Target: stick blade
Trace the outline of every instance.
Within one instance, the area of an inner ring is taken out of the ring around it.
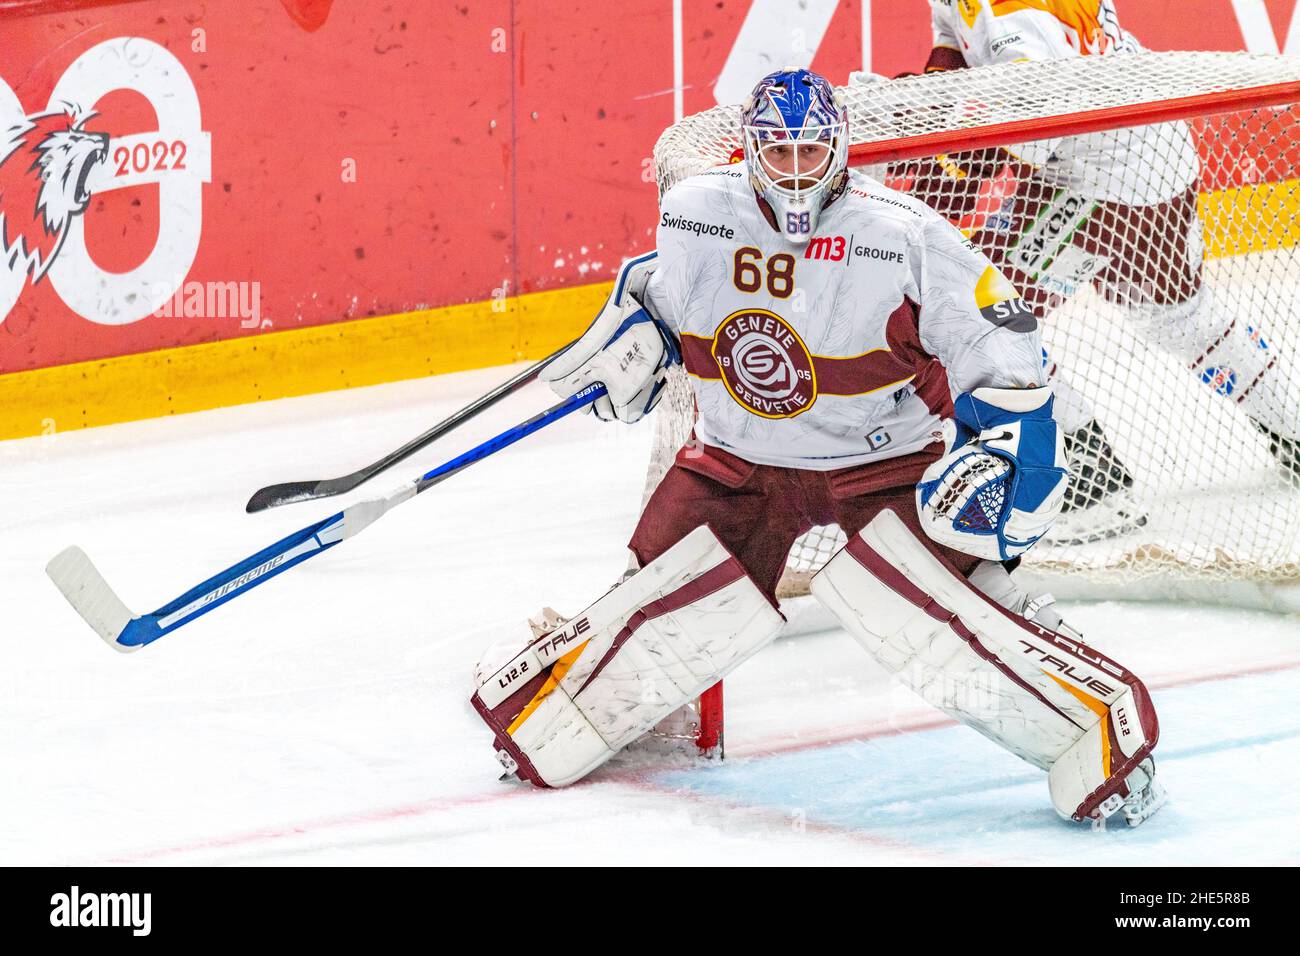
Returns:
[[[353,490],[370,477],[368,473],[356,473],[338,478],[313,481],[288,482],[265,487],[255,492],[246,505],[246,512],[253,513],[287,504],[336,496]]]
[[[119,641],[135,617],[111,588],[83,550],[72,545],[52,558],[46,566],[46,573],[71,605],[92,628],[111,646],[122,653],[138,650],[140,645],[123,644]]]
[[[246,505],[246,513],[255,513],[285,504],[308,500],[318,497],[316,490],[319,482],[303,482],[299,481],[278,484],[261,488],[252,495]]]

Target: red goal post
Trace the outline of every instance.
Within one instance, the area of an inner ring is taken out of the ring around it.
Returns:
[[[1059,115],[992,123],[959,131],[946,130],[910,135],[891,140],[851,143],[848,164],[856,166],[923,158],[956,151],[971,151],[1031,140],[1079,135],[1140,125],[1148,125],[1273,106],[1286,106],[1300,102],[1300,79],[1243,90],[1222,90],[1179,97],[1164,101],[1112,106]]]

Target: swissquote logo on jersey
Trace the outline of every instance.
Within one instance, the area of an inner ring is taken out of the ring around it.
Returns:
[[[84,212],[92,195],[86,185],[92,170],[107,158],[109,135],[83,129],[89,116],[72,105],[62,109],[36,114],[0,133],[0,253],[9,269],[28,273],[33,283],[40,282],[62,247],[72,218]]]
[[[1037,328],[1037,321],[1031,310],[1025,304],[1012,284],[992,265],[984,270],[975,287],[976,306],[983,317],[995,325],[1016,332],[1030,332]]]
[[[715,333],[711,350],[724,384],[735,401],[756,415],[769,419],[792,418],[812,408],[817,396],[816,379],[811,355],[799,336],[787,322],[775,313],[761,309],[751,308],[734,312],[721,322]]]

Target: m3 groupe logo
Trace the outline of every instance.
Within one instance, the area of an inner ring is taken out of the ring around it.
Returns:
[[[50,926],[57,928],[129,928],[134,936],[148,936],[151,931],[151,893],[145,892],[98,893],[81,891],[77,885],[73,885],[69,892],[54,893],[50,899]]]

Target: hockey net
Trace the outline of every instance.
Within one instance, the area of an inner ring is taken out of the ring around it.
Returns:
[[[1239,53],[1140,53],[994,66],[841,87],[850,115],[850,162],[890,186],[912,192],[972,236],[996,231],[997,218],[1035,177],[1052,179],[1059,155],[1128,155],[1128,161],[1071,173],[1094,190],[1118,190],[1129,202],[1183,196],[1184,205],[1154,202],[1147,218],[1119,247],[1146,291],[1101,292],[1085,270],[1075,287],[1059,283],[1042,311],[1045,350],[1088,409],[1132,483],[1117,496],[1105,492],[1109,464],[1086,445],[1075,447],[1071,465],[1082,501],[1097,500],[1067,516],[1068,533],[1048,536],[1029,551],[1023,566],[1032,574],[1048,575],[1057,595],[1173,596],[1180,592],[1237,603],[1268,603],[1300,581],[1300,491],[1282,459],[1298,450],[1265,434],[1235,399],[1233,381],[1216,381],[1209,365],[1197,369],[1136,334],[1145,301],[1176,282],[1179,230],[1204,243],[1201,281],[1219,310],[1264,338],[1281,392],[1295,391],[1300,368],[1300,126],[1300,59]],[[685,118],[664,132],[653,151],[661,194],[680,179],[730,161],[739,145],[739,107],[720,107]],[[677,369],[657,413],[657,432],[646,484],[647,499],[691,431],[695,408],[688,379]],[[795,594],[845,540],[836,527],[815,528],[792,549],[781,594]],[[1001,162],[1004,157],[1054,157],[1042,162]],[[1188,179],[1187,143],[1195,144]],[[1115,520],[1115,498],[1128,522]],[[1300,420],[1300,407],[1284,413]]]

